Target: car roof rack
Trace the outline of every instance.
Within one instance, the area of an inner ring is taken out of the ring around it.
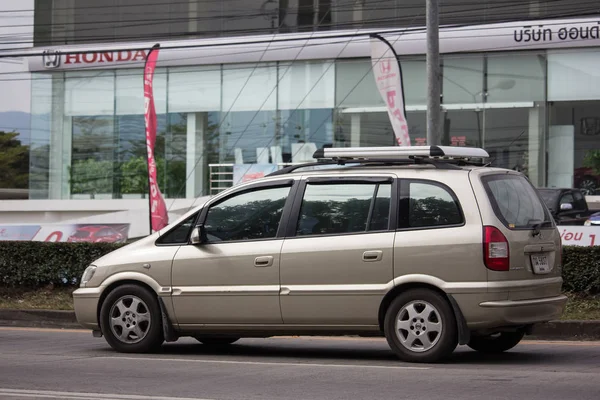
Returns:
[[[288,174],[298,169],[328,165],[335,165],[358,164],[362,166],[416,165],[421,164],[431,165],[439,169],[461,169],[460,166],[470,165],[481,166],[487,165],[480,161],[472,160],[486,158],[490,156],[484,149],[471,147],[435,146],[393,146],[387,147],[365,147],[343,148],[323,148],[316,151],[313,156],[318,161],[289,166],[268,175],[272,176]]]
[[[327,159],[336,160],[341,159],[348,160],[352,159],[363,160],[368,160],[414,158],[418,157],[427,158],[459,159],[488,158],[489,154],[484,149],[472,147],[442,146],[389,146],[385,147],[365,147],[343,148],[323,148],[318,150],[314,153],[313,157],[317,159]]]

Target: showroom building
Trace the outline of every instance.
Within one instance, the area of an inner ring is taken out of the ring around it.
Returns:
[[[2,200],[1,223],[125,222],[130,224],[129,236],[148,234],[145,156],[143,69],[146,53],[156,42],[161,45],[154,81],[154,96],[158,118],[157,160],[160,186],[173,218],[220,190],[248,177],[253,178],[287,164],[311,161],[314,150],[326,146],[393,146],[394,136],[384,103],[376,88],[370,59],[369,34],[377,31],[391,43],[400,57],[411,145],[426,144],[426,35],[422,28],[395,29],[359,29],[160,41],[57,45],[33,48],[28,58],[32,79],[32,112],[28,201]],[[586,163],[600,147],[600,18],[572,18],[484,24],[441,29],[440,35],[443,130],[440,143],[447,145],[484,147],[495,166],[520,170],[537,186],[584,187],[592,203],[600,192],[600,179]]]

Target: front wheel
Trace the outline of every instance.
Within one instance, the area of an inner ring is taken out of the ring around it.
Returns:
[[[479,352],[489,354],[496,354],[504,352],[516,346],[521,341],[524,336],[524,331],[518,331],[516,332],[501,332],[493,335],[479,336],[473,336],[468,344],[469,347]]]
[[[458,332],[456,320],[450,304],[442,295],[427,289],[415,289],[402,293],[394,299],[387,310],[384,322],[384,332],[388,343],[393,351],[401,360],[411,362],[437,362],[449,356],[457,346],[458,340]]]
[[[212,346],[223,346],[231,344],[239,340],[241,338],[233,337],[211,337],[199,336],[195,336],[195,339],[202,343],[202,344]]]
[[[164,339],[161,322],[161,314],[156,294],[143,287],[131,284],[118,287],[109,293],[102,305],[100,315],[101,329],[104,336],[109,345],[119,352],[147,352],[155,350],[162,345]]]

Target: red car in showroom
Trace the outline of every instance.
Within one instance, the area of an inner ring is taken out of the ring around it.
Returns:
[[[125,241],[125,236],[109,226],[96,225],[92,226],[86,226],[78,227],[77,230],[70,235],[67,241],[70,242],[87,242],[98,243],[102,242],[119,243]]]

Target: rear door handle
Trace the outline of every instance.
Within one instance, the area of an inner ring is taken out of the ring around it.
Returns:
[[[365,262],[372,262],[381,261],[382,259],[383,252],[379,250],[375,250],[371,251],[365,251],[362,256],[362,260]]]
[[[254,265],[256,267],[268,267],[273,265],[273,260],[274,260],[273,256],[261,256],[255,258]]]

